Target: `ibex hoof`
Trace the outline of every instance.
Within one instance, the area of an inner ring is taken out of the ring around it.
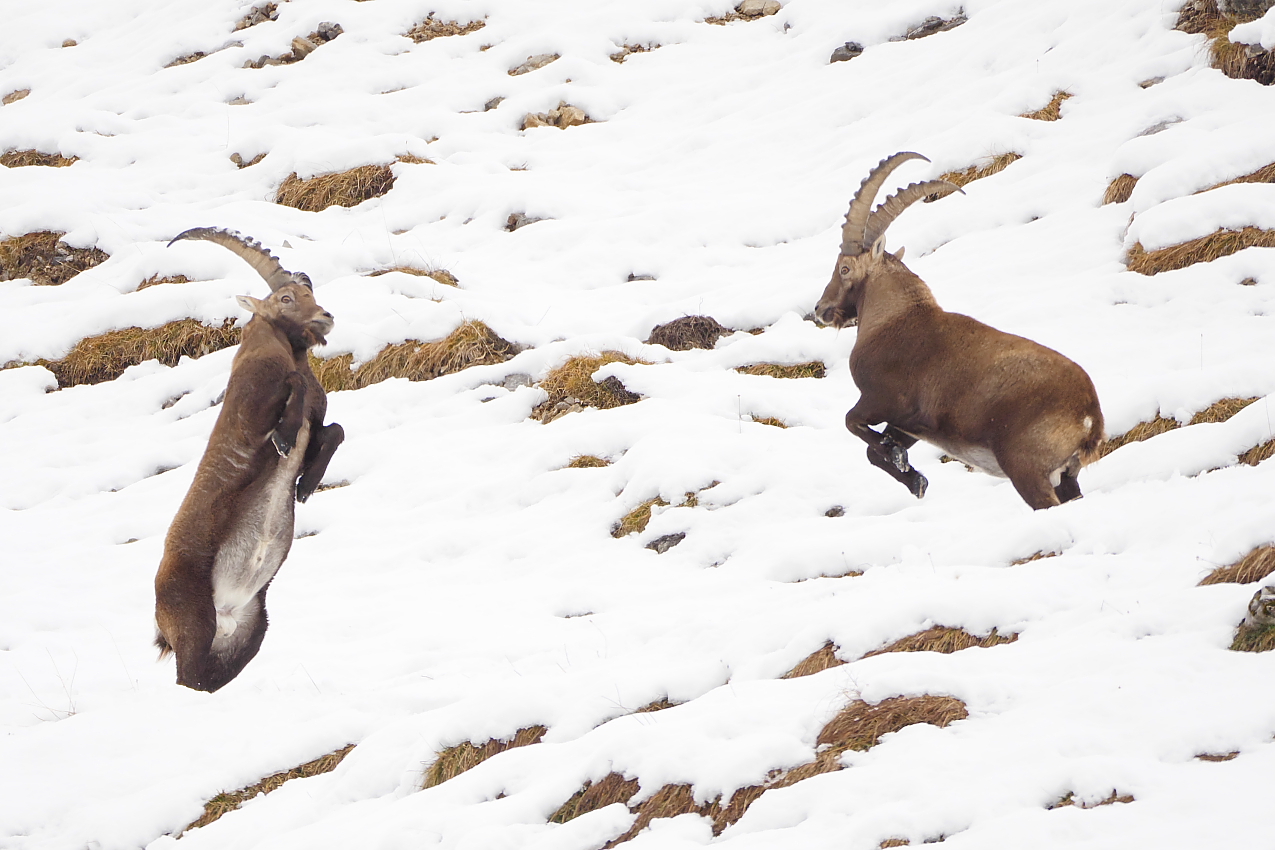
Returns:
[[[289,455],[295,444],[283,438],[277,432],[271,436],[271,442],[280,456],[285,458]]]
[[[923,475],[918,472],[914,472],[914,476],[908,484],[909,489],[916,498],[920,499],[924,497],[928,486],[928,481]]]
[[[903,473],[907,473],[912,471],[906,449],[898,445],[891,442],[888,446],[890,450],[891,461],[898,470]]]

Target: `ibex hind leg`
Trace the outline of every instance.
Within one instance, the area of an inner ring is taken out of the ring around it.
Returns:
[[[244,607],[240,612],[234,633],[227,638],[218,637],[213,643],[207,664],[203,690],[216,691],[237,677],[258,652],[264,639],[268,624],[265,605],[266,587],[262,587],[250,605]]]
[[[1079,455],[1077,454],[1072,456],[1060,471],[1060,482],[1053,488],[1060,503],[1068,502],[1083,497],[1079,486],[1077,477],[1081,466]]]
[[[1020,496],[1035,511],[1059,505],[1060,500],[1050,479],[1050,470],[1041,469],[1032,464],[1016,463],[1012,457],[997,457],[998,462]]]

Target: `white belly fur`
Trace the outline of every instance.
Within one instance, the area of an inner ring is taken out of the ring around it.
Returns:
[[[308,443],[311,424],[305,420],[298,434],[295,446],[286,458],[282,458],[252,505],[243,512],[216,555],[212,573],[213,597],[217,621],[214,649],[227,647],[240,624],[257,616],[256,595],[278,570],[290,546],[293,533],[295,485]]]

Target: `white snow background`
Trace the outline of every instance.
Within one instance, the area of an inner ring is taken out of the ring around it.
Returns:
[[[387,343],[438,339],[473,318],[527,349],[510,361],[419,383],[397,380],[329,396],[329,417],[348,433],[325,480],[351,482],[299,506],[296,544],[269,591],[270,628],[260,654],[233,683],[211,696],[175,686],[173,662],[155,663],[152,581],[166,532],[215,420],[233,349],[169,367],[145,362],[109,383],[63,389],[38,365],[0,373],[0,848],[518,848],[595,850],[634,820],[619,804],[557,826],[546,819],[585,782],[615,771],[640,780],[644,797],[666,783],[691,783],[702,802],[811,760],[821,726],[850,700],[939,693],[964,700],[970,716],[944,729],[911,725],[833,772],[764,795],[718,838],[697,814],[657,821],[629,847],[874,848],[891,836],[968,848],[1268,847],[1275,774],[1275,656],[1227,649],[1254,586],[1196,582],[1275,536],[1275,463],[1237,465],[1235,456],[1271,438],[1275,360],[1275,249],[1256,249],[1151,278],[1124,270],[1123,254],[1136,240],[1149,250],[1235,226],[1275,227],[1275,184],[1197,191],[1275,161],[1275,91],[1209,69],[1204,38],[1173,31],[1178,0],[965,0],[968,24],[918,41],[889,42],[928,16],[956,13],[948,0],[790,0],[771,18],[712,27],[730,0],[292,0],[274,21],[232,33],[244,0],[47,0],[8,5],[0,16],[0,93],[32,91],[0,110],[0,146],[79,156],[70,168],[0,168],[0,238],[48,228],[112,258],[58,287],[0,282],[0,363],[60,357],[85,335],[185,318],[247,318],[231,296],[265,289],[243,261],[208,243],[164,243],[193,225],[237,228],[310,276],[337,326],[321,356],[371,357]],[[1227,423],[1191,426],[1121,449],[1082,473],[1084,500],[1033,514],[1006,481],[969,473],[920,445],[911,454],[932,483],[922,502],[869,463],[841,419],[857,396],[845,362],[856,335],[803,322],[829,277],[848,200],[871,165],[900,149],[930,156],[897,172],[893,187],[1015,150],[1024,158],[955,196],[905,212],[888,236],[945,306],[1063,351],[1094,377],[1112,435],[1162,412],[1183,420],[1222,397],[1262,397]],[[544,391],[498,386],[512,372],[541,377],[571,356],[613,348],[651,363],[603,368],[645,399],[617,410],[575,412],[545,426],[527,418]],[[410,153],[435,164],[396,164],[394,189],[356,207],[308,213],[271,203],[280,181],[389,161]],[[335,771],[286,786],[177,839],[209,799],[351,743],[358,745]],[[420,778],[441,749],[542,723],[549,733],[426,792]],[[1015,644],[953,653],[862,654],[934,624],[1021,635]],[[709,351],[673,352],[643,343],[654,325],[694,313],[739,330]],[[296,65],[245,69],[244,61],[281,53],[324,20],[345,32]],[[782,380],[733,372],[744,363],[825,361],[826,379]],[[479,32],[416,44],[401,35],[428,15],[487,24]],[[597,123],[519,131],[522,117],[567,101]],[[849,663],[803,679],[778,678],[829,639]],[[642,534],[613,540],[612,524],[655,495],[670,501]],[[459,290],[404,274],[366,275],[398,263],[452,271]],[[1129,202],[1101,206],[1106,185],[1124,171],[1141,178]],[[1072,93],[1056,123],[1021,119],[1062,88]],[[1048,810],[1065,793],[1095,803],[1117,790],[1134,803]],[[862,57],[830,65],[830,51],[851,39],[867,46]],[[522,77],[507,71],[540,52],[562,58]],[[196,282],[134,290],[147,276],[181,273]],[[662,45],[618,64],[607,58],[623,44]],[[606,469],[564,469],[580,453],[614,460]],[[677,531],[686,540],[661,556],[643,545]],[[549,219],[507,233],[512,211]],[[1194,756],[1239,750],[1237,759],[1211,764]],[[664,696],[681,706],[634,714]],[[229,155],[266,159],[240,171]],[[209,57],[165,68],[196,49]]]

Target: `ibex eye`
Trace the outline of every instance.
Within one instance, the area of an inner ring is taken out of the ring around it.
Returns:
[[[843,266],[840,270],[840,273],[844,275],[844,274],[848,274],[848,267]]]
[[[285,295],[280,299],[285,304],[293,302],[293,297]]]

